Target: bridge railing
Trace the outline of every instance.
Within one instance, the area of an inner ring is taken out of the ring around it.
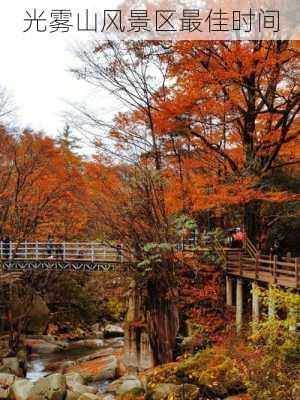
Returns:
[[[240,251],[232,251],[227,254],[227,272],[231,274],[255,279],[259,279],[269,283],[281,284],[284,286],[289,286],[299,288],[300,280],[300,258],[290,256],[279,258],[276,256],[269,256],[258,253],[255,258],[245,255]]]
[[[121,247],[110,247],[104,243],[94,242],[51,242],[53,243],[35,241],[37,242],[23,242],[19,243],[13,242],[8,243],[0,242],[0,259],[27,260],[37,260],[56,259],[70,261],[78,261],[82,260],[87,261],[91,261],[124,262],[123,252]]]

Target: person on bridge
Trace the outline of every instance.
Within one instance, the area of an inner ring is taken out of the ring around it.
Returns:
[[[280,240],[276,239],[273,243],[272,247],[271,248],[271,253],[272,259],[275,256],[277,256],[278,260],[280,261],[283,255],[283,249],[282,244]]]
[[[48,257],[51,257],[53,249],[53,240],[51,235],[48,235],[48,238],[46,244],[46,249]]]
[[[237,227],[233,236],[233,247],[240,248],[242,248],[245,237],[244,232],[240,229],[242,228]]]
[[[63,245],[61,243],[57,243],[56,246],[56,250],[55,248],[56,254],[56,258],[61,259],[59,258],[63,258]]]
[[[7,236],[6,236],[2,243],[3,249],[3,254],[4,258],[8,259],[10,256],[10,246],[11,248],[10,238]]]

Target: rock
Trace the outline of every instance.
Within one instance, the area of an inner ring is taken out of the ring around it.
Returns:
[[[9,387],[8,389],[4,389],[0,387],[0,399],[4,399],[2,400],[8,399],[9,395]]]
[[[89,348],[94,349],[98,349],[104,346],[104,344],[103,340],[99,339],[83,339],[85,340],[80,340],[75,342],[71,342],[68,347],[68,348],[72,350],[74,349]]]
[[[164,384],[158,384],[149,394],[149,400],[167,400],[167,399],[170,394],[174,394],[173,395],[178,391],[179,387],[179,385],[163,383]]]
[[[97,339],[103,339],[104,337],[104,335],[102,331],[96,331],[98,332],[93,332],[93,337],[95,337]]]
[[[96,332],[100,331],[100,324],[98,323],[96,323],[91,326],[91,330],[94,332]]]
[[[103,400],[114,400],[116,399],[115,396],[114,396],[111,394],[99,394],[100,399]]]
[[[80,396],[78,400],[102,400],[102,398],[94,394],[89,393],[85,393]]]
[[[115,325],[114,325],[109,324],[105,326],[104,331],[104,337],[106,338],[119,337],[123,337],[124,335],[124,331],[122,327]]]
[[[123,357],[118,357],[118,360],[116,374],[116,378],[120,378],[127,374],[128,375],[130,373],[125,366],[123,361]]]
[[[82,376],[78,373],[74,372],[75,373],[70,373],[65,375],[66,379],[66,383],[68,387],[69,385],[75,382],[75,383],[84,384],[84,380]]]
[[[199,394],[200,390],[199,389],[196,385],[188,384],[183,384],[185,385],[180,385],[175,394],[178,398],[178,399],[185,398],[189,399],[190,400],[196,400],[199,398]]]
[[[116,337],[118,338],[112,338],[107,340],[107,343],[114,348],[120,348],[124,347],[124,338],[120,337]]]
[[[109,348],[111,347],[103,349],[102,349],[92,353],[86,356],[81,357],[81,358],[76,361],[76,364],[79,364],[83,362],[92,360],[100,358],[105,357],[111,356],[114,352],[113,348]]]
[[[135,327],[128,326],[125,333],[124,356],[124,365],[129,369],[135,369],[141,371],[153,368],[155,364],[152,350],[148,333],[143,329],[142,331],[138,331]]]
[[[15,375],[6,373],[0,373],[0,387],[5,388],[5,387],[9,387],[14,383],[15,379]]]
[[[10,389],[10,399],[13,400],[27,400],[30,392],[34,386],[33,382],[30,381],[25,379],[20,379],[22,380],[16,380]]]
[[[28,400],[63,400],[66,394],[66,379],[64,375],[60,374],[53,374],[46,378],[42,378],[37,381],[34,385],[29,394]]]
[[[65,400],[79,400],[77,399],[81,396],[79,394],[71,391],[72,390],[67,390],[67,391],[66,395]]]
[[[114,381],[108,386],[107,391],[108,392],[116,395],[120,395],[125,393],[133,389],[138,389],[142,388],[142,384],[140,380],[134,375],[127,375],[115,381]]]
[[[31,352],[35,353],[44,354],[48,354],[52,353],[59,352],[64,349],[64,347],[58,344],[51,343],[41,339],[26,339],[25,342],[26,346],[30,349]]]
[[[68,369],[66,373],[74,372],[78,372],[86,380],[91,381],[106,380],[115,379],[116,375],[117,365],[118,362],[116,356],[109,356],[107,357],[99,358],[83,362]]]
[[[34,298],[30,308],[29,319],[28,323],[26,327],[26,332],[28,333],[39,334],[43,334],[46,330],[48,322],[49,314],[49,310],[46,303],[45,302],[42,297],[37,295]]]
[[[24,369],[23,369],[19,360],[17,357],[7,357],[9,358],[4,358],[1,360],[0,369],[0,373],[5,373],[12,374],[19,377],[24,377],[25,373]]]
[[[79,395],[86,393],[90,393],[95,394],[97,393],[97,388],[91,386],[87,386],[76,382],[70,382],[67,386],[71,391]]]

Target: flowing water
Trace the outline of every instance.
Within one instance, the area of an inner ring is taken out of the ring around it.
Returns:
[[[30,357],[28,361],[28,365],[26,378],[34,382],[41,378],[54,373],[53,368],[48,368],[55,363],[62,363],[66,361],[75,361],[85,356],[95,353],[96,349],[86,348],[83,347],[79,349],[68,350],[62,351],[58,353],[44,354],[35,354]],[[102,381],[100,382],[94,382],[89,385],[96,387],[100,392],[104,392],[110,381]]]
[[[83,348],[85,347],[79,349],[67,350],[56,353],[44,354],[36,354],[31,356],[28,361],[27,379],[35,381],[54,372],[52,369],[48,369],[48,366],[58,363],[62,363],[66,361],[76,361],[82,357],[86,356],[95,352],[95,349],[87,348]]]

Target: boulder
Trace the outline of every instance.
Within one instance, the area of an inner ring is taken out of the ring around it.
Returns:
[[[34,385],[34,383],[28,380],[24,379],[19,379],[21,380],[16,380],[10,389],[10,399],[13,400],[27,400],[30,392],[32,389]]]
[[[4,388],[9,387],[13,384],[16,378],[15,375],[6,373],[0,373],[0,387]]]
[[[138,389],[142,388],[142,384],[140,380],[134,375],[126,375],[128,376],[124,376],[119,379],[114,381],[108,386],[107,391],[108,392],[115,395],[120,395],[134,389]]]
[[[96,323],[91,326],[91,330],[94,332],[99,332],[101,328],[99,323]]]
[[[0,387],[0,399],[3,399],[4,400],[9,398],[9,387],[8,389],[4,389]]]
[[[67,386],[68,389],[77,394],[78,394],[78,398],[81,394],[89,393],[96,394],[97,392],[97,388],[91,386],[87,386],[76,382],[70,382]]]
[[[96,331],[98,332],[93,332],[93,337],[97,339],[103,339],[104,337],[103,332],[101,331]]]
[[[0,373],[0,399],[7,399],[9,396],[10,388],[13,384],[16,378],[13,374]]]
[[[85,340],[74,341],[76,342],[71,342],[68,347],[70,349],[78,349],[85,348],[98,349],[104,346],[104,343],[102,339],[83,339]]]
[[[103,357],[82,362],[79,364],[72,367],[67,370],[68,373],[73,372],[78,372],[86,380],[91,381],[95,381],[115,379],[116,375],[117,367],[118,362],[116,356],[109,356],[107,357]]]
[[[81,396],[79,394],[71,391],[72,390],[67,390],[67,391],[66,395],[65,400],[79,400],[77,399]]]
[[[116,349],[123,348],[124,346],[124,338],[122,337],[118,337],[116,338],[112,338],[107,340],[107,342],[112,348]]]
[[[196,385],[188,384],[182,384],[184,385],[180,385],[175,394],[177,396],[178,400],[184,398],[186,398],[190,400],[196,400],[199,398],[199,394],[200,390],[199,389]]]
[[[28,400],[63,400],[66,394],[66,379],[64,375],[60,374],[54,374],[44,378],[42,378],[37,381],[29,393]]]
[[[124,336],[124,332],[123,328],[117,325],[115,325],[109,324],[105,326],[103,333],[105,338],[119,337],[123,337]]]
[[[31,352],[41,354],[48,354],[52,353],[59,352],[65,348],[59,344],[55,344],[41,339],[26,339],[25,342],[26,346],[30,349]]]
[[[101,395],[100,398],[102,400],[114,400],[116,399],[113,395],[109,394],[103,394],[105,395]]]
[[[25,372],[24,369],[21,364],[20,360],[16,357],[8,357],[2,359],[0,365],[0,373],[5,373],[12,374],[19,377],[24,377]]]
[[[85,393],[80,396],[78,400],[101,400],[103,399],[99,396],[94,394],[89,393]]]
[[[195,400],[199,399],[199,394],[200,390],[196,385],[188,384],[178,385],[172,384],[163,384],[159,384],[153,389],[151,391],[149,395],[149,400],[167,400],[171,394],[174,400],[180,400],[184,398],[191,400]]]
[[[29,319],[28,323],[26,327],[26,333],[41,334],[42,334],[46,331],[49,317],[49,310],[46,303],[45,302],[41,296],[38,295],[34,297],[34,298],[30,308]]]
[[[179,385],[163,383],[162,384],[158,384],[154,389],[153,388],[149,394],[149,400],[167,400],[168,396],[171,394],[173,395],[173,399],[175,394],[178,391],[179,387]]]
[[[72,372],[74,373],[69,373],[65,375],[66,379],[66,383],[67,385],[68,386],[74,383],[78,383],[83,385],[84,384],[84,380],[82,376],[78,373],[76,372]]]

